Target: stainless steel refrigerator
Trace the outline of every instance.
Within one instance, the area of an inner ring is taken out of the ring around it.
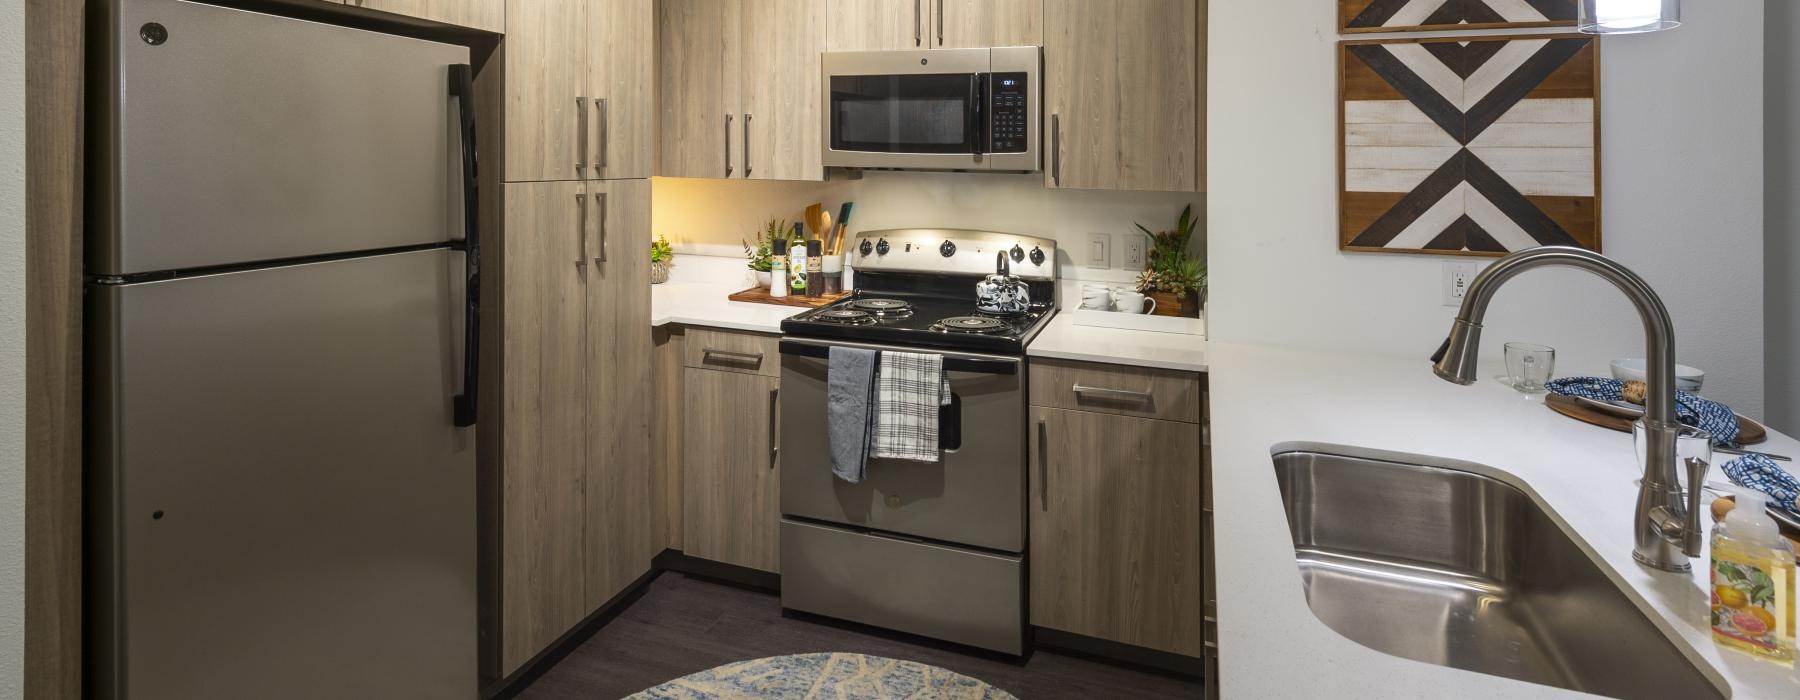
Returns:
[[[87,285],[89,688],[95,696],[130,698],[452,698],[478,695],[475,416],[478,250],[469,51],[463,47],[178,0],[113,0],[98,4],[92,38]]]

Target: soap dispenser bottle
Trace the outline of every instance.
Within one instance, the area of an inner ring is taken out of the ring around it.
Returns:
[[[1750,488],[1732,487],[1737,504],[1714,528],[1711,544],[1711,625],[1716,643],[1770,661],[1792,665],[1795,658],[1795,555],[1765,510],[1766,495]]]

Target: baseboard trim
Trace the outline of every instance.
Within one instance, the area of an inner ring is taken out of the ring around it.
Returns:
[[[1203,679],[1205,663],[1204,658],[1192,657],[1041,627],[1031,626],[1034,648],[1092,658],[1109,663],[1122,665],[1144,670],[1196,679]]]
[[[666,549],[651,560],[654,569],[675,572],[772,593],[780,593],[780,574],[689,556],[679,550]]]
[[[634,581],[543,651],[524,664],[510,676],[485,684],[481,691],[481,697],[487,700],[506,700],[515,696],[596,633],[620,613],[641,597],[648,587],[663,571],[652,564],[652,568]]]

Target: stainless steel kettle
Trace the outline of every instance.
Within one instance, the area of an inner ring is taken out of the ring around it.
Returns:
[[[1027,313],[1031,304],[1029,287],[1022,279],[1010,273],[1010,264],[1006,252],[1002,251],[997,254],[996,274],[988,276],[977,284],[977,307],[980,312],[997,315],[1015,315]]]

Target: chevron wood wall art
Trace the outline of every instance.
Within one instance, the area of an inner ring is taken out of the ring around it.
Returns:
[[[1346,33],[1568,26],[1576,23],[1578,0],[1339,0],[1340,28]]]
[[[1600,251],[1598,38],[1583,34],[1545,36],[1495,35],[1472,38],[1355,40],[1340,42],[1340,249],[1354,251],[1496,256],[1539,245],[1573,245]]]

